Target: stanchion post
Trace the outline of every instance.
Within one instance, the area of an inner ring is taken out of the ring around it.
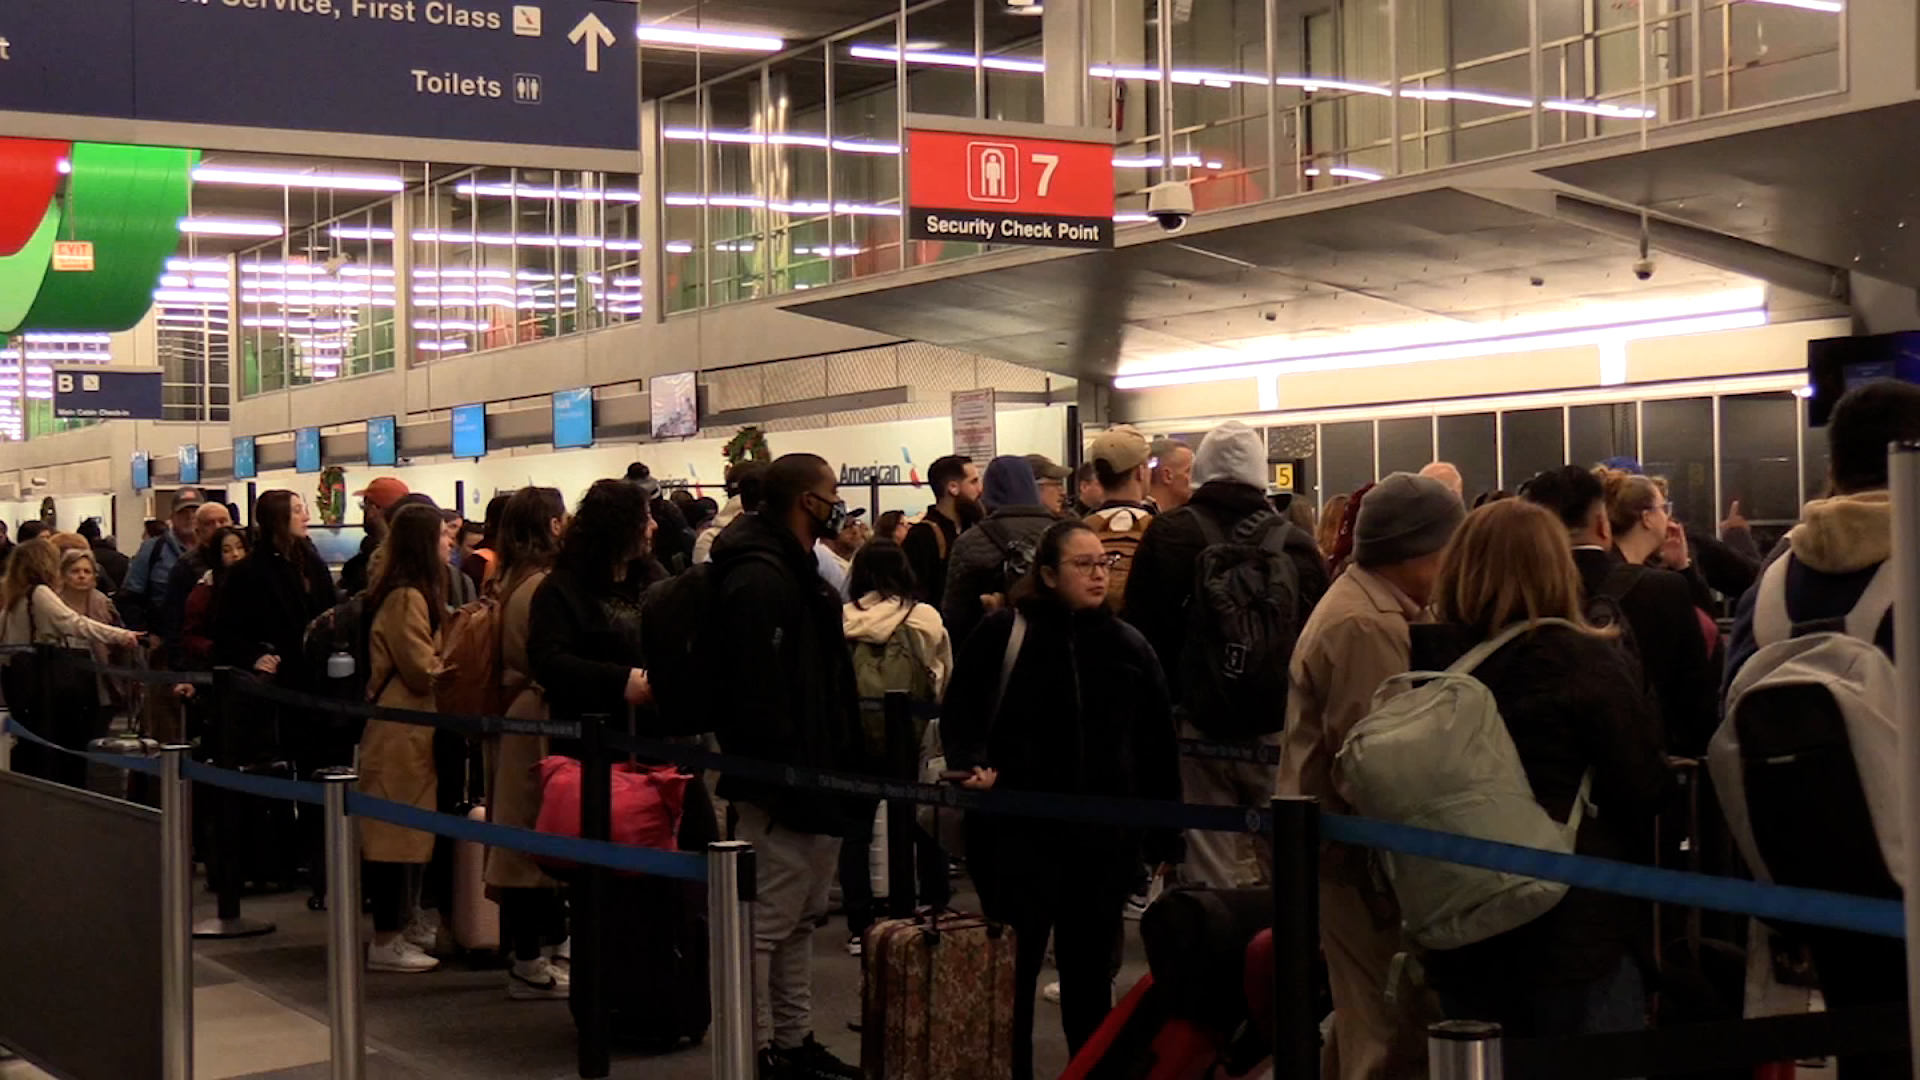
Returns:
[[[575,903],[572,993],[577,1030],[578,1074],[585,1080],[600,1080],[611,1073],[605,993],[606,979],[605,927],[606,905],[606,870],[590,864],[581,868]],[[611,765],[605,742],[606,715],[583,716],[581,723],[582,744],[581,827],[585,840],[611,840]]]
[[[348,768],[329,768],[317,774],[324,787],[324,832],[327,885],[329,1018],[331,1026],[331,1080],[361,1080],[365,1075],[362,972],[364,961],[360,937],[361,899],[358,834],[347,808],[347,797],[358,775]]]
[[[239,792],[220,787],[215,798],[217,814],[212,833],[213,852],[209,864],[217,899],[216,917],[193,925],[194,938],[227,939],[263,935],[277,929],[272,922],[242,916],[241,901],[245,880],[242,862],[243,842],[241,828],[244,806]],[[209,714],[214,720],[215,763],[221,767],[238,771],[242,766],[236,736],[239,726],[238,697],[232,686],[237,674],[228,667],[215,670]]]
[[[751,844],[730,840],[708,845],[708,889],[710,932],[711,1007],[717,1030],[711,1059],[713,1080],[752,1080],[756,1072],[755,1019],[755,990],[753,972],[752,905],[757,889],[755,856]]]
[[[907,918],[913,916],[918,881],[915,869],[916,808],[913,804],[897,799],[887,802],[887,840],[888,910],[892,918]],[[894,779],[912,779],[917,769],[918,743],[913,734],[912,702],[908,693],[895,691],[885,694],[883,709],[888,775]]]
[[[172,744],[162,747],[159,801],[162,827],[161,870],[163,1060],[162,1071],[163,1080],[193,1080],[193,1047],[192,878],[193,874],[191,792],[183,769],[189,746]]]
[[[1274,916],[1274,1075],[1278,1077],[1310,1077],[1319,1075],[1320,1043],[1312,973],[1319,948],[1318,898],[1320,850],[1318,801],[1311,798],[1283,797],[1271,801]]]
[[[1895,600],[1893,612],[1899,718],[1899,747],[1903,777],[1920,777],[1920,443],[1895,443],[1890,449],[1890,478],[1893,527],[1891,554],[1895,575]],[[1920,866],[1920,806],[1920,784],[1910,782],[1901,785],[1902,848],[1906,867]],[[1920,888],[1905,889],[1904,909],[1906,933],[1908,986],[1920,988]],[[1920,992],[1909,994],[1909,1024],[1914,1066],[1920,1069]]]
[[[1496,1023],[1455,1020],[1432,1024],[1428,1030],[1429,1080],[1502,1080],[1503,1072],[1502,1028]]]

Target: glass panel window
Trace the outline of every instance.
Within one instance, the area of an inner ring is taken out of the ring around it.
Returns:
[[[1564,442],[1563,413],[1560,408],[1511,411],[1501,414],[1502,436],[1502,488],[1513,492],[1528,478],[1544,470],[1555,468],[1567,462]],[[1465,492],[1470,503],[1480,493],[1470,488]]]
[[[1712,400],[1705,398],[1648,401],[1643,404],[1645,459],[1642,464],[1648,475],[1666,478],[1675,515],[1683,524],[1710,531],[1719,519],[1714,505]]]
[[[774,64],[769,72],[760,128],[767,133],[768,196],[772,247],[769,256],[775,293],[829,284],[834,252],[828,167],[830,150],[827,120],[825,47],[820,47]]]
[[[834,191],[833,238],[833,280],[847,280],[900,269],[902,231],[899,93],[896,68],[897,43],[895,24],[890,21],[836,45],[832,57],[834,85],[832,166]]]
[[[1384,419],[1379,422],[1379,472],[1383,477],[1397,471],[1417,472],[1433,460],[1434,419],[1430,416]]]
[[[1638,446],[1636,420],[1637,410],[1634,402],[1571,406],[1569,412],[1569,429],[1570,441],[1568,462],[1590,468],[1610,459],[1621,457],[1638,458]]]
[[[1454,464],[1462,474],[1464,491],[1468,498],[1497,487],[1496,416],[1491,412],[1460,415],[1441,415],[1436,421],[1440,460]]]
[[[1798,402],[1791,392],[1724,397],[1719,400],[1721,439],[1720,461],[1722,501],[1739,502],[1743,515],[1754,525],[1756,536],[1776,539],[1799,518],[1799,469],[1796,430],[1799,420]]]
[[[1328,496],[1351,492],[1373,481],[1375,477],[1374,462],[1373,422],[1364,420],[1321,425],[1320,448],[1324,456],[1322,466],[1322,485]]]

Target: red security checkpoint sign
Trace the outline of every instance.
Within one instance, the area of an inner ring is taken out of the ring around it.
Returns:
[[[1110,136],[1098,130],[909,115],[907,136],[909,236],[914,239],[1083,248],[1112,248],[1114,241],[1113,149]]]

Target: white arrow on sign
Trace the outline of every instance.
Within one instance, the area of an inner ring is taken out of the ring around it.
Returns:
[[[616,40],[615,33],[595,14],[590,12],[568,35],[569,42],[575,44],[585,43],[585,67],[588,72],[599,72],[600,47],[613,45]]]

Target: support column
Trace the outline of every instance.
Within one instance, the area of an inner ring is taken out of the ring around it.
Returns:
[[[1047,0],[1042,17],[1042,47],[1046,71],[1044,77],[1044,118],[1048,125],[1085,126],[1089,121],[1090,26],[1088,16],[1089,0]]]
[[[641,156],[639,186],[641,196],[639,230],[643,247],[641,263],[642,269],[643,320],[650,323],[663,321],[665,309],[665,256],[664,199],[666,188],[660,144],[661,120],[659,102],[646,102],[641,107]],[[702,143],[701,152],[706,153],[706,144]]]

